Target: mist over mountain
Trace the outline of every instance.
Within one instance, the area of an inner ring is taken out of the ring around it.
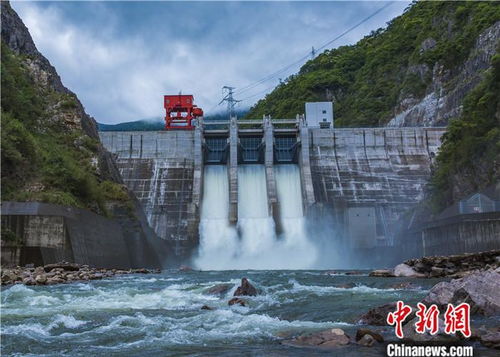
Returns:
[[[98,123],[98,131],[148,131],[163,130],[165,126],[164,117],[157,117],[155,118],[150,118],[134,121],[115,124],[106,124]],[[227,120],[228,116],[226,112],[220,112],[209,115],[204,116],[204,121],[217,120]],[[248,113],[248,109],[236,110],[236,115],[238,118],[242,118]]]

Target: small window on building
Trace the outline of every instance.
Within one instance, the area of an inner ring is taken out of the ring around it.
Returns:
[[[325,114],[328,112],[325,110],[323,110],[322,113]]]
[[[325,118],[323,118],[323,122],[326,122],[328,120]]]

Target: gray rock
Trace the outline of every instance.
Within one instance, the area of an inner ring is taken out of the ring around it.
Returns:
[[[369,335],[375,340],[378,342],[384,342],[382,335],[377,332],[364,328],[360,328],[362,329],[358,329],[356,333],[356,341],[358,341],[362,339],[365,335]]]
[[[500,349],[500,329],[498,326],[497,328],[489,329],[487,330],[479,336],[479,340],[481,344],[489,348]]]
[[[444,332],[444,321],[441,319],[439,319],[438,326],[438,331],[435,335],[431,335],[427,330],[425,333],[417,333],[415,327],[415,323],[419,320],[416,318],[414,318],[405,325],[403,327],[404,340],[407,341],[423,343],[450,344],[457,343],[460,339],[455,335],[449,335]]]
[[[430,277],[441,277],[445,275],[445,269],[443,268],[432,266],[434,267],[431,267]]]
[[[34,278],[30,277],[27,277],[23,279],[23,284],[28,285],[36,285],[36,280]]]
[[[420,54],[424,53],[426,51],[435,47],[436,43],[437,43],[435,39],[431,38],[427,38],[421,43],[420,50]]]
[[[411,267],[406,264],[403,263],[398,265],[394,268],[394,275],[397,277],[425,277],[426,275],[417,272]]]
[[[371,325],[382,326],[387,326],[387,316],[389,312],[394,312],[396,309],[396,303],[389,303],[378,307],[371,309],[360,317],[359,323]]]
[[[62,262],[64,263],[48,264],[43,267],[45,271],[45,272],[49,272],[53,270],[56,271],[77,271],[81,268],[78,264],[74,263],[66,263]]]
[[[371,335],[367,334],[366,334],[358,341],[356,342],[359,344],[367,347],[371,347],[372,346],[377,342]]]
[[[500,274],[494,270],[487,270],[489,271],[477,272],[463,278],[453,280],[450,282],[442,282],[435,285],[424,299],[423,302],[428,305],[435,304],[442,310],[446,309],[448,303],[455,304],[466,302],[471,306],[471,314],[494,315],[500,313],[500,301],[499,297],[500,287]]]
[[[46,283],[47,282],[47,278],[45,274],[39,274],[41,275],[36,275],[35,280],[37,284],[42,285]]]
[[[18,280],[18,275],[13,272],[14,271],[8,270],[6,270],[2,272],[2,278],[1,276],[2,283],[6,284],[16,282],[14,281]]]
[[[248,282],[247,278],[242,278],[241,283],[241,284],[236,290],[234,294],[234,296],[255,296],[257,295],[257,291],[255,287]]]
[[[215,295],[223,295],[227,293],[232,287],[232,285],[230,284],[219,284],[214,286],[213,286],[204,290],[205,295],[206,294]]]
[[[292,339],[282,341],[282,345],[283,344],[296,347],[313,347],[324,348],[328,349],[337,347],[344,346],[350,343],[349,336],[341,329],[335,328],[333,329],[325,330],[317,333],[302,335]]]
[[[244,300],[234,297],[236,298],[233,298],[228,301],[228,305],[231,306],[237,304],[239,304],[241,306],[246,306],[246,304]]]
[[[395,276],[392,270],[380,269],[379,270],[375,270],[371,272],[370,272],[369,276],[372,277],[393,277]]]

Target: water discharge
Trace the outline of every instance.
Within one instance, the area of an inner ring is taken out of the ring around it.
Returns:
[[[224,166],[206,166],[204,174],[204,191],[200,227],[200,245],[199,254],[195,261],[196,266],[205,270],[249,269],[305,269],[313,267],[317,256],[315,247],[306,235],[303,213],[299,168],[294,165],[279,165],[275,167],[278,194],[278,198],[281,203],[281,217],[284,230],[280,237],[276,236],[274,222],[268,210],[265,170],[263,165],[239,165],[238,170],[238,224],[236,228],[228,225],[228,184],[227,171]]]

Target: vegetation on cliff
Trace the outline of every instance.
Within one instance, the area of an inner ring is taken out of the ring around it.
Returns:
[[[463,104],[463,113],[460,118],[451,121],[450,123],[437,159],[437,168],[433,176],[432,184],[433,190],[432,198],[435,208],[440,209],[467,195],[484,188],[490,184],[500,182],[500,80],[500,53],[493,57],[492,66],[482,82],[467,96]]]
[[[71,120],[78,117],[76,97],[71,93],[62,93],[40,85],[32,78],[25,62],[28,58],[14,53],[2,40],[1,51],[1,104],[2,126],[1,138],[2,182],[2,200],[29,201],[37,201],[89,208],[97,212],[105,213],[105,199],[128,201],[128,194],[116,183],[100,178],[98,171],[98,142],[84,133],[82,129],[73,127]],[[67,126],[64,119],[71,122]]]
[[[469,54],[479,34],[500,19],[500,4],[492,2],[416,2],[405,13],[389,22],[387,28],[374,31],[354,45],[327,50],[314,59],[307,62],[296,75],[291,76],[252,108],[246,116],[250,118],[261,118],[265,113],[277,118],[294,117],[298,113],[303,113],[305,101],[334,101],[336,126],[380,126],[386,124],[394,114],[401,101],[406,98],[423,98],[432,82],[432,71],[424,71],[422,65],[431,68],[438,62],[452,72],[457,72],[459,64],[463,63]]]

